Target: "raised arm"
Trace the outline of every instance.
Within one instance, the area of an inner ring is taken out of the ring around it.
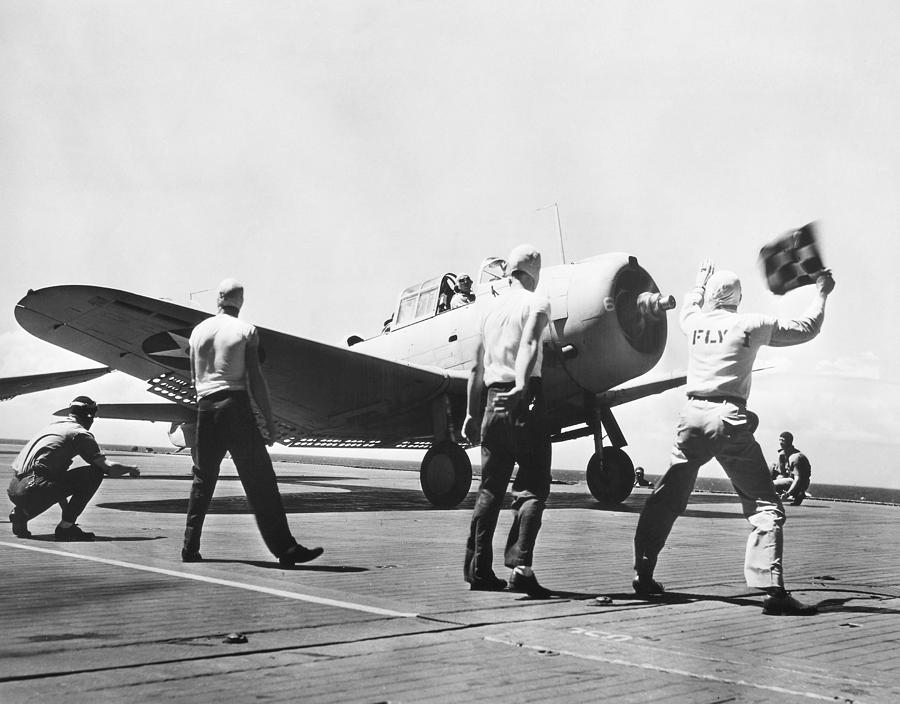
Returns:
[[[816,282],[816,294],[812,303],[802,318],[792,319],[778,319],[772,333],[770,345],[776,347],[796,345],[809,341],[819,334],[824,318],[826,301],[828,296],[834,288],[835,283],[830,270],[825,270],[823,274],[819,276]]]
[[[679,322],[683,332],[687,332],[686,325],[691,316],[701,311],[704,301],[706,284],[709,278],[715,272],[715,264],[708,258],[702,261],[698,270],[694,287],[685,297],[684,303],[679,314]]]

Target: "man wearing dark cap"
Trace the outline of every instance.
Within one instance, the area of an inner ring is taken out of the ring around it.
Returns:
[[[806,497],[806,491],[809,487],[811,478],[811,466],[807,457],[793,445],[794,438],[791,432],[785,431],[780,434],[778,460],[774,468],[779,476],[773,480],[777,491],[781,492],[782,501],[790,500],[793,505],[800,505]]]
[[[770,316],[737,312],[742,298],[740,279],[731,271],[716,271],[711,261],[705,260],[700,266],[695,287],[686,297],[679,321],[688,343],[687,401],[681,414],[667,472],[658,480],[640,515],[634,539],[634,590],[640,596],[653,596],[665,590],[653,577],[659,555],[678,516],[686,509],[700,467],[715,458],[726,472],[742,502],[743,512],[752,529],[746,545],[744,571],[747,586],[764,591],[763,613],[771,615],[803,615],[815,613],[817,607],[801,603],[785,589],[782,568],[784,509],[775,489],[761,449],[753,434],[757,417],[745,408],[751,385],[753,365],[758,351],[764,345],[780,347],[803,343],[816,338],[823,324],[826,300],[835,285],[830,271],[822,271],[816,282],[817,293],[805,316],[797,319],[780,319]]]
[[[533,552],[550,486],[550,442],[545,420],[544,400],[541,386],[542,334],[549,322],[550,304],[546,295],[534,293],[540,278],[541,254],[529,245],[521,245],[511,252],[506,263],[511,288],[491,303],[482,317],[480,341],[468,382],[468,410],[463,432],[473,444],[481,443],[482,477],[471,522],[463,575],[473,591],[501,591],[508,583],[495,575],[492,565],[492,541],[502,503],[516,462],[519,467],[513,487],[513,521],[505,552],[505,565],[513,570],[509,585],[510,590],[541,598],[549,596],[550,592],[538,583],[532,569]],[[481,408],[483,386],[488,388],[486,406]]]
[[[189,343],[192,378],[198,399],[197,454],[188,506],[182,558],[186,563],[203,560],[199,550],[202,529],[226,452],[230,452],[262,536],[268,548],[284,568],[311,560],[322,554],[323,548],[308,549],[299,544],[290,533],[273,466],[265,445],[274,443],[275,429],[267,384],[260,367],[258,334],[255,326],[237,319],[244,300],[243,286],[233,279],[225,279],[219,286],[217,303],[218,313],[198,324],[192,332]],[[264,440],[257,425],[250,402],[251,393],[265,421],[267,438]]]
[[[60,541],[93,541],[95,534],[84,531],[75,523],[101,484],[104,476],[138,475],[138,467],[108,461],[101,451],[93,435],[89,432],[98,410],[97,404],[87,396],[79,396],[70,403],[67,417],[53,422],[34,437],[20,452],[12,464],[14,475],[6,492],[15,507],[8,517],[16,537],[25,538],[32,536],[26,523],[58,503],[62,510],[61,520],[55,530],[55,540]],[[76,454],[87,464],[69,469]]]

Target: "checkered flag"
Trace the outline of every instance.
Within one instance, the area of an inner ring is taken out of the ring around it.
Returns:
[[[819,253],[815,237],[816,222],[812,222],[796,230],[789,231],[761,249],[759,257],[770,290],[778,296],[796,288],[814,283],[820,272],[825,268]]]

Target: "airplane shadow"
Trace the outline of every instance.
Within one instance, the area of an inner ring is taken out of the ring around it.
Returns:
[[[344,484],[329,481],[326,491],[313,491],[301,493],[281,493],[286,513],[307,514],[353,512],[472,510],[477,493],[471,492],[456,508],[442,509],[432,506],[419,489],[406,489]],[[643,496],[629,497],[624,504],[601,504],[588,494],[560,493],[549,497],[547,510],[574,509],[614,512],[639,513],[645,500]],[[99,503],[98,507],[116,510],[150,513],[169,513],[184,514],[187,509],[188,497],[175,499],[134,500]],[[251,514],[252,510],[245,496],[213,497],[209,510],[213,514]],[[744,519],[739,512],[709,511],[691,508],[684,513],[685,517]],[[692,497],[693,504],[712,505],[736,502],[736,497],[700,494]],[[512,498],[507,494],[502,508],[510,508]],[[301,484],[309,480],[297,477],[294,483]],[[309,488],[320,488],[314,484]]]

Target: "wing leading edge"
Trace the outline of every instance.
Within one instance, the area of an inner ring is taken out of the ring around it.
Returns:
[[[18,395],[57,388],[89,381],[104,375],[112,371],[109,367],[98,368],[12,377],[0,378],[0,400],[8,400]]]
[[[270,388],[279,441],[285,445],[312,446],[390,447],[432,436],[434,429],[432,415],[433,403],[446,395],[455,406],[465,399],[465,380],[448,372],[388,360],[259,327],[262,363]],[[19,301],[14,314],[24,329],[39,338],[146,381],[149,391],[188,409],[196,407],[189,375],[188,339],[191,329],[210,314],[187,307],[119,290],[70,284],[31,291]]]

